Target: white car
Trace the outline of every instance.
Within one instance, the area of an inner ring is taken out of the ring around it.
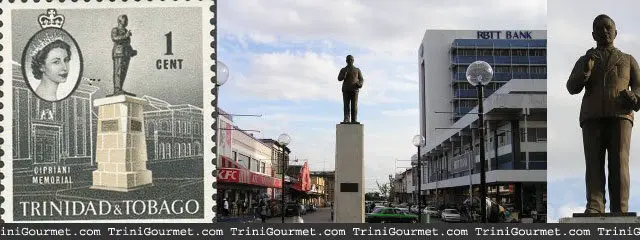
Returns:
[[[427,214],[431,216],[436,216],[438,215],[438,211],[433,207],[428,207],[430,206],[423,208],[423,214]]]
[[[409,209],[411,213],[418,213],[418,206],[416,205],[412,205]]]
[[[461,217],[459,212],[455,209],[444,209],[441,214],[441,217],[442,221],[447,222],[459,222],[461,221]]]

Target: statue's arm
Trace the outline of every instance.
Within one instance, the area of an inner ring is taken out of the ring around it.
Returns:
[[[113,28],[115,29],[112,29],[111,36],[112,40],[115,41],[125,40],[128,36],[127,37],[126,32],[123,34],[119,34],[117,28]]]
[[[339,73],[338,77],[338,81],[340,81],[344,80],[346,73],[345,68],[342,68]]]
[[[633,96],[631,98],[632,100],[631,105],[634,111],[639,111],[640,109],[640,70],[637,62],[633,56],[629,56],[630,58],[630,83],[631,91]]]
[[[585,60],[586,58],[583,56],[577,61],[570,75],[566,85],[567,89],[570,94],[576,94],[580,93],[585,86],[590,77],[590,73],[588,74],[583,71],[584,70]]]
[[[358,68],[358,72],[359,86],[362,87],[363,85],[363,81],[364,81],[361,70],[359,69]]]

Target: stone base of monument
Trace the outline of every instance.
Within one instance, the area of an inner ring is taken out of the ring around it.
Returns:
[[[336,129],[336,147],[334,196],[335,200],[334,208],[335,214],[334,222],[341,223],[364,223],[365,209],[364,200],[364,154],[363,125],[359,124],[337,124]]]
[[[637,217],[635,212],[629,212],[625,213],[574,213],[573,217],[563,218],[559,220],[559,223],[640,223],[640,219]]]
[[[96,189],[125,192],[133,191],[148,186],[152,185],[152,172],[146,168],[147,152],[143,113],[143,106],[148,103],[142,99],[126,95],[119,95],[94,100],[94,106],[98,106],[98,122],[96,146],[96,160],[98,167],[92,174],[93,180],[92,189]]]

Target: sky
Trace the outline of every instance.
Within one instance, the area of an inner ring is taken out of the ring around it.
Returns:
[[[74,38],[81,52],[83,60],[83,76],[87,78],[100,79],[100,81],[95,81],[91,84],[100,88],[93,98],[98,98],[113,92],[113,70],[111,30],[117,26],[118,15],[125,14],[129,17],[127,29],[132,32],[131,41],[132,48],[138,51],[138,55],[131,59],[124,85],[124,90],[140,96],[147,95],[161,99],[173,104],[190,104],[199,107],[203,107],[202,74],[202,27],[201,10],[197,8],[135,8],[111,9],[57,9],[57,13],[65,17],[63,28]],[[12,12],[12,21],[14,32],[12,42],[12,60],[17,63],[21,63],[23,49],[31,37],[41,29],[37,19],[38,15],[45,13],[46,9],[38,10],[17,10]],[[156,64],[159,59],[183,59],[182,69],[158,69]],[[170,31],[172,36],[172,49],[173,55],[166,55],[166,36]],[[164,15],[171,15],[173,18],[156,18]]]
[[[389,175],[411,166],[408,160],[417,150],[412,144],[412,137],[419,133],[418,49],[426,29],[483,30],[546,29],[546,1],[512,1],[508,0],[468,1],[431,1],[415,0],[393,1],[382,0],[278,1],[238,0],[218,2],[218,59],[229,67],[231,77],[220,89],[220,108],[231,114],[256,114],[262,117],[234,117],[234,123],[242,129],[259,130],[255,137],[276,139],[283,132],[291,136],[292,158],[307,160],[312,171],[333,170],[335,158],[335,127],[342,119],[342,102],[341,83],[337,81],[338,72],[345,64],[345,57],[350,54],[355,57],[355,65],[361,69],[365,81],[359,96],[358,121],[364,125],[365,191],[377,191],[376,182],[387,183]]]
[[[602,13],[609,15],[615,21],[618,34],[614,45],[622,51],[630,54],[636,58],[640,57],[640,25],[637,25],[637,13],[630,9],[637,9],[638,5],[635,1],[616,1],[616,5],[603,1],[582,1],[579,5],[568,1],[549,1],[548,12],[548,147],[548,194],[549,220],[556,221],[561,217],[568,217],[574,212],[583,212],[586,205],[584,177],[585,168],[581,129],[578,120],[581,101],[583,94],[571,95],[566,91],[566,82],[576,60],[590,48],[596,45],[591,35],[593,18]],[[640,156],[636,142],[640,139],[640,133],[636,126],[632,132],[630,159],[630,168],[631,189],[629,203],[629,212],[640,212],[640,182],[638,178],[640,174],[633,169],[640,169],[640,161],[635,160]]]

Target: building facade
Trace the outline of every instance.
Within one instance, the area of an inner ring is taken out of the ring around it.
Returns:
[[[318,176],[310,175],[311,183],[311,189],[309,192],[310,196],[310,202],[320,207],[326,207],[327,205],[325,190],[325,177],[323,176]]]
[[[420,119],[421,133],[426,139],[443,128],[447,128],[467,113],[477,105],[477,91],[466,79],[466,70],[469,64],[480,59],[490,64],[494,71],[494,78],[485,88],[484,97],[488,97],[511,79],[538,79],[542,81],[546,81],[546,31],[470,31],[448,30],[427,30],[419,48],[418,56],[420,91]]]
[[[186,158],[203,156],[203,115],[202,108],[187,104],[173,105],[163,100],[149,96],[142,96],[150,105],[145,106],[144,113],[147,147],[147,155],[149,161],[154,161]]]
[[[232,118],[222,110],[219,110],[218,122],[218,158],[217,167],[218,171],[217,186],[219,202],[218,207],[223,207],[222,200],[227,199],[230,204],[230,214],[234,216],[248,215],[253,214],[252,209],[258,205],[259,201],[264,200],[275,200],[274,189],[280,189],[282,186],[282,181],[273,176],[272,156],[273,152],[271,146],[233,125]],[[276,209],[269,211],[271,216]]]
[[[487,191],[488,197],[522,217],[527,217],[534,209],[543,216],[546,212],[546,67],[546,31],[454,31],[428,30],[419,49],[420,105],[420,119],[421,133],[427,141],[421,152],[422,169],[420,198],[423,203],[437,205],[460,205],[471,196],[479,197],[480,181],[479,135],[484,134]],[[477,115],[477,90],[467,82],[465,73],[468,65],[477,60],[487,61],[494,70],[494,78],[485,88],[484,111],[485,123],[479,123]],[[480,124],[484,124],[485,132],[480,134],[476,128]]]
[[[321,179],[322,182],[324,182],[324,194],[319,198],[323,198],[323,200],[320,200],[318,203],[324,202],[324,205],[320,203],[320,206],[327,207],[331,206],[329,205],[334,202],[335,186],[335,171],[310,171],[310,176],[313,183],[313,179]]]
[[[43,101],[31,91],[24,80],[19,65],[14,64],[12,68],[13,74],[12,132],[13,148],[13,167],[15,172],[28,171],[32,167],[38,165],[94,165],[94,146],[93,125],[95,117],[92,111],[93,95],[99,88],[85,83],[84,78],[76,90],[66,99],[56,102]]]

